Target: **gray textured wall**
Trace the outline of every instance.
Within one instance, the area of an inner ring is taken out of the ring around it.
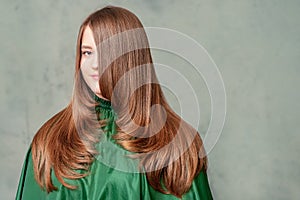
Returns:
[[[141,20],[145,26],[156,26],[174,29],[191,36],[205,47],[218,66],[225,84],[227,97],[227,114],[226,121],[222,134],[213,150],[209,154],[209,177],[212,191],[216,199],[300,199],[300,163],[299,159],[300,145],[299,125],[300,97],[299,89],[300,81],[299,75],[300,41],[300,1],[262,0],[226,0],[220,1],[216,0],[202,1],[197,0],[181,1],[168,0],[162,1],[155,0],[131,1],[44,1],[1,1],[0,9],[1,17],[0,81],[1,89],[1,124],[0,129],[1,174],[0,191],[1,199],[13,199],[14,197],[25,153],[34,134],[43,123],[67,104],[71,95],[74,67],[75,44],[79,25],[90,12],[107,4],[124,6],[135,13]],[[209,99],[206,91],[201,100],[203,111],[202,119],[199,129],[203,133],[209,124]],[[158,62],[169,60],[156,51],[153,59]]]

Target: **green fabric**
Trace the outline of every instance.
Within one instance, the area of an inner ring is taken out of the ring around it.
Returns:
[[[31,147],[28,151],[24,162],[16,195],[16,200],[65,200],[102,200],[106,199],[119,200],[117,199],[134,200],[140,199],[149,200],[172,200],[179,199],[174,196],[163,194],[153,189],[148,183],[144,173],[137,173],[137,161],[127,158],[123,155],[132,154],[115,143],[111,136],[116,133],[115,124],[115,120],[117,116],[113,110],[110,102],[104,99],[95,96],[95,100],[100,104],[96,108],[98,119],[108,119],[107,125],[103,128],[106,132],[97,146],[100,153],[92,164],[90,170],[90,174],[84,178],[73,180],[66,180],[67,182],[79,186],[74,191],[63,186],[57,179],[52,172],[52,179],[55,186],[59,189],[48,194],[40,188],[34,178],[33,164],[31,154]],[[189,191],[183,195],[183,200],[208,200],[213,199],[210,189],[207,174],[202,170],[196,178],[195,178]]]

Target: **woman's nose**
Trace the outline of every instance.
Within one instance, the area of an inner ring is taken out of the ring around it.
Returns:
[[[97,56],[94,55],[92,59],[93,59],[92,64],[92,68],[96,70],[98,69],[98,67]]]
[[[92,69],[97,70],[98,69],[98,65],[92,65]]]

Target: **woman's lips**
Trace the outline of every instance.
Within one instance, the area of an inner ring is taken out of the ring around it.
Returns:
[[[92,78],[96,80],[100,79],[99,78],[99,76],[97,75],[91,75]]]

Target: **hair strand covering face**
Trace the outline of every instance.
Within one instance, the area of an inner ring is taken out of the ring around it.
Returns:
[[[72,189],[77,187],[64,182],[64,178],[73,179],[78,179],[88,175],[89,168],[97,152],[94,146],[99,140],[96,130],[104,125],[105,121],[98,121],[93,118],[93,109],[95,105],[92,92],[84,81],[80,70],[81,48],[81,41],[84,28],[89,26],[93,32],[96,45],[118,33],[135,29],[141,30],[128,35],[126,41],[110,43],[97,49],[99,64],[99,72],[101,76],[99,82],[102,96],[110,100],[118,115],[116,123],[118,128],[114,138],[124,149],[135,153],[134,157],[139,158],[140,169],[144,169],[149,183],[156,190],[166,194],[171,194],[181,198],[189,189],[193,180],[202,169],[207,170],[207,159],[201,138],[197,131],[176,114],[168,104],[156,77],[146,34],[140,21],[134,14],[123,8],[112,6],[107,6],[89,15],[82,24],[79,31],[77,43],[74,84],[72,99],[68,106],[48,120],[38,131],[32,142],[32,156],[34,163],[35,178],[40,186],[50,192],[57,189],[53,184],[51,178],[51,171],[53,170],[58,180],[66,187]],[[134,49],[120,56],[115,49]],[[75,173],[77,169],[87,170],[85,174]],[[125,78],[121,77],[130,70],[135,70]],[[163,109],[152,110],[156,104],[160,105]],[[115,56],[112,63],[107,62]],[[128,103],[124,103],[124,99],[128,99]],[[160,129],[161,122],[165,122]],[[135,123],[129,123],[130,119]],[[140,46],[144,48],[135,49]],[[171,140],[176,138],[175,142]]]

